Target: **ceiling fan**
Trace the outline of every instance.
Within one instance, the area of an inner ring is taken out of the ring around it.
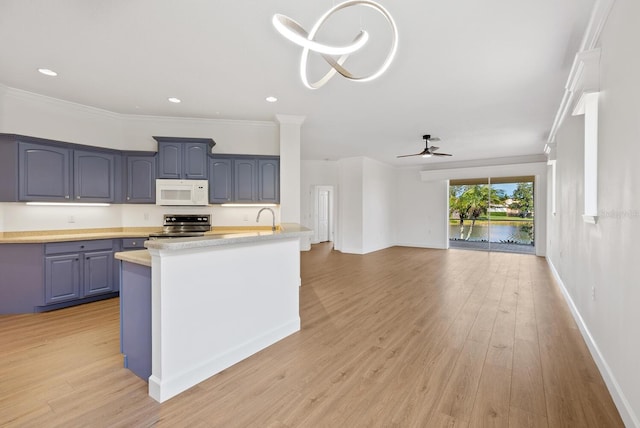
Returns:
[[[441,153],[436,152],[440,147],[433,146],[429,147],[429,143],[436,142],[440,141],[440,138],[435,137],[431,137],[431,135],[423,135],[423,140],[424,138],[426,144],[425,148],[422,152],[414,154],[404,155],[400,155],[396,158],[415,156],[429,157],[434,156],[452,156],[451,154]]]

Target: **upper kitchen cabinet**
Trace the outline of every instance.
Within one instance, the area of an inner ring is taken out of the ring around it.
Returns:
[[[279,172],[279,158],[274,158],[262,157],[257,159],[258,179],[257,177],[258,199],[261,202],[266,202],[279,203],[280,199]]]
[[[279,156],[230,155],[222,154],[210,157],[209,162],[209,181],[210,203],[279,203]]]
[[[125,155],[126,181],[125,198],[127,203],[155,203],[156,156],[155,153],[128,153]]]
[[[215,144],[213,140],[209,138],[190,138],[168,137],[156,137],[152,137],[158,142],[158,172],[157,177],[163,179],[208,179],[208,155]]]
[[[233,201],[233,181],[232,159],[227,157],[211,157],[209,160],[209,202],[215,204],[227,203]]]
[[[244,203],[257,202],[257,179],[258,175],[256,169],[257,164],[256,159],[248,158],[238,158],[233,159],[234,181],[234,196],[235,202]]]
[[[18,146],[18,165],[19,184],[18,189],[19,195],[18,199],[22,201],[67,201],[71,199],[71,182],[70,178],[72,161],[71,150],[57,147],[52,147],[20,142]]]
[[[121,156],[119,151],[104,149],[96,149],[92,147],[2,133],[0,137],[0,180],[3,184],[0,188],[0,201],[103,202],[115,202],[122,196],[119,188],[121,169]]]
[[[89,202],[115,202],[116,177],[116,155],[111,153],[105,153],[96,151],[74,150],[74,187],[74,197],[75,201]]]

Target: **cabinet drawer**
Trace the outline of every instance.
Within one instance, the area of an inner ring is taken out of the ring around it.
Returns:
[[[123,238],[122,241],[122,246],[123,250],[132,249],[144,249],[144,242],[148,239],[144,237],[142,238]]]
[[[51,243],[45,245],[45,255],[56,254],[71,253],[80,252],[102,250],[111,250],[113,247],[113,241],[109,239],[105,240],[77,241]]]

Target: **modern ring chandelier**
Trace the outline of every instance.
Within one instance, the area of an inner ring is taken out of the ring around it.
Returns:
[[[338,4],[329,10],[315,23],[310,32],[307,33],[301,25],[292,19],[281,14],[275,14],[272,20],[274,27],[286,38],[303,48],[300,63],[300,76],[303,83],[308,89],[318,89],[328,82],[337,72],[349,80],[364,82],[371,81],[377,78],[387,70],[394,58],[397,48],[398,33],[394,20],[384,7],[374,1],[366,0],[351,0]],[[354,6],[364,6],[372,8],[384,16],[391,28],[392,34],[392,43],[386,58],[378,70],[370,74],[362,76],[355,76],[342,66],[348,57],[363,47],[369,39],[369,34],[363,30],[358,33],[351,43],[343,46],[332,46],[316,42],[314,38],[321,27],[331,15],[342,9]],[[307,66],[310,51],[320,54],[332,68],[316,82],[309,82],[307,74]]]

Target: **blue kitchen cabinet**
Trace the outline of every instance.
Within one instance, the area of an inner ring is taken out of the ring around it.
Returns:
[[[149,238],[145,237],[141,237],[139,238],[123,238],[121,241],[121,251],[140,250],[145,250],[144,243]]]
[[[74,175],[74,199],[79,202],[115,202],[116,177],[116,155],[111,153],[106,153],[95,151],[74,150]]]
[[[279,183],[279,158],[258,158],[258,175],[257,179],[258,193],[258,202],[264,202],[279,203],[280,197],[279,192],[280,188]]]
[[[215,204],[233,202],[233,180],[232,159],[227,157],[213,157],[209,159],[209,202]]]
[[[12,134],[0,134],[0,183],[0,201],[5,202],[27,201],[46,202],[69,202],[73,201],[92,202],[118,202],[122,196],[122,152],[118,151]]]
[[[45,305],[90,298],[95,296],[118,292],[119,284],[116,280],[116,267],[114,263],[114,253],[119,247],[115,240],[106,240],[74,241],[45,244]]]
[[[81,298],[82,294],[80,279],[80,273],[81,257],[79,253],[50,256],[45,257],[45,303],[50,304],[73,300]]]
[[[156,156],[154,152],[150,154],[139,154],[133,155],[129,154],[125,155],[126,169],[126,203],[155,203]]]
[[[158,172],[157,177],[163,179],[208,179],[208,154],[214,143],[212,139],[200,138],[158,137],[153,137],[158,143]]]
[[[255,158],[237,158],[233,160],[234,184],[234,201],[241,203],[249,203],[257,201],[257,163]]]
[[[184,150],[183,173],[183,178],[188,179],[208,179],[207,164],[207,157],[209,145],[206,143],[184,143]]]
[[[279,203],[280,197],[280,186],[279,157],[275,156],[240,155],[218,155],[209,158],[209,181],[210,203]]]
[[[72,195],[71,178],[72,151],[64,148],[19,142],[18,147],[18,161],[19,167],[18,172],[19,176],[18,197],[20,201],[69,201]]]
[[[183,155],[182,144],[178,143],[164,142],[158,142],[158,157],[159,161],[158,166],[158,178],[165,179],[182,179],[182,159]]]
[[[114,277],[114,252],[111,248],[110,250],[91,252],[84,253],[83,270],[83,283],[84,287],[83,294],[85,297],[117,291],[116,284]]]

